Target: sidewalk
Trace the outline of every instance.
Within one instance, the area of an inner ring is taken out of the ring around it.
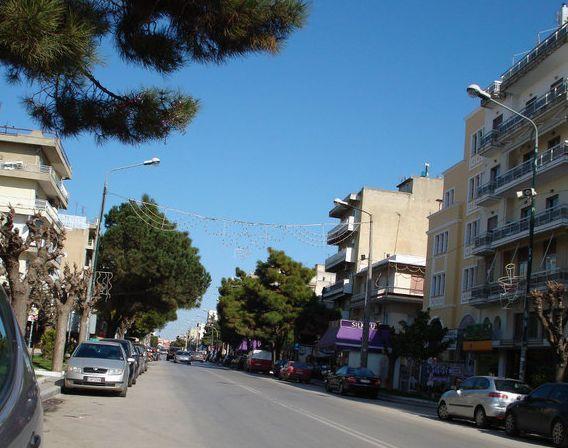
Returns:
[[[61,387],[63,380],[60,378],[36,375],[36,376],[40,391],[41,402],[44,402],[49,399],[61,393]]]

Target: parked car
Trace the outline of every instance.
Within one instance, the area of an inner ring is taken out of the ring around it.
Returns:
[[[313,367],[309,364],[301,362],[295,361],[289,361],[280,369],[280,378],[284,380],[301,382],[308,383],[311,381]]]
[[[222,363],[222,365],[226,367],[230,367],[235,356],[233,355],[227,355],[223,358]]]
[[[122,347],[126,354],[129,366],[129,378],[128,385],[129,387],[136,384],[139,375],[139,371],[140,365],[138,359],[138,354],[133,344],[130,340],[122,339],[104,338],[99,341],[108,342],[115,342],[119,343]]]
[[[284,365],[289,361],[285,360],[276,360],[274,364],[272,370],[274,376],[278,378],[280,378],[281,370]]]
[[[246,370],[249,372],[261,372],[267,374],[272,370],[272,353],[268,351],[262,350],[253,350],[247,355],[246,364]]]
[[[190,352],[181,350],[176,352],[174,360],[175,363],[185,363],[190,365],[191,363],[191,357]]]
[[[118,392],[121,397],[126,397],[129,380],[129,365],[127,356],[120,344],[115,342],[88,341],[80,344],[68,360],[64,383],[63,392],[73,389],[93,389],[113,391]]]
[[[148,367],[148,362],[147,351],[144,345],[140,344],[134,344],[136,350],[139,355],[140,369],[140,373],[143,373],[147,371]]]
[[[508,405],[522,398],[531,391],[529,386],[517,380],[499,377],[483,376],[468,377],[457,389],[444,392],[438,403],[438,415],[440,419],[447,419],[455,417],[474,420],[478,427],[485,427],[492,421],[504,419]]]
[[[532,433],[551,438],[554,445],[558,447],[568,447],[568,383],[547,383],[537,388],[521,400],[514,401],[507,409],[505,417],[505,431],[510,436],[516,436],[521,432]]]
[[[196,352],[192,352],[191,357],[191,361],[205,362],[206,356],[207,355],[203,352],[199,351],[194,351]]]
[[[4,290],[0,287],[0,430],[0,445],[5,448],[38,447],[42,444],[43,430],[43,412],[40,398],[39,389],[25,343],[6,297]]]
[[[369,369],[365,368],[356,368],[345,366],[340,368],[334,373],[327,375],[325,382],[325,389],[329,392],[335,391],[343,395],[350,393],[367,395],[373,398],[377,398],[379,389],[381,382],[375,373]]]
[[[325,364],[316,364],[313,369],[312,376],[314,378],[325,380],[325,379],[331,372],[331,368],[329,365]]]
[[[167,352],[166,359],[167,361],[174,360],[175,356],[175,353],[181,348],[177,347],[170,347]]]

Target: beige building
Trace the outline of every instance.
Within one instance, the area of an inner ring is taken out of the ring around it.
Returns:
[[[327,242],[338,247],[338,252],[325,261],[325,270],[336,274],[335,283],[324,289],[322,296],[326,303],[341,310],[343,319],[358,321],[362,319],[369,251],[369,218],[349,206],[365,210],[373,215],[373,287],[371,299],[371,320],[376,323],[397,326],[400,321],[410,321],[422,306],[423,288],[427,242],[428,216],[439,209],[442,198],[443,180],[424,176],[412,176],[400,183],[395,191],[365,187],[357,193],[351,193],[343,200],[351,206],[337,204],[329,213],[330,217],[338,218],[341,222],[328,233]],[[385,356],[370,352],[369,366],[382,376],[386,376],[387,366]],[[352,365],[359,365],[359,349],[355,347],[342,355]]]
[[[309,284],[310,287],[314,292],[317,297],[321,297],[323,289],[332,285],[335,283],[335,273],[327,272],[325,269],[325,265],[321,264],[316,264],[314,269],[315,271],[315,275],[312,279]]]
[[[62,229],[63,225],[58,216],[57,209],[66,209],[69,195],[62,180],[71,178],[71,166],[59,139],[41,132],[8,127],[0,127],[0,212],[7,212],[10,206],[14,207],[16,214],[16,224],[24,236],[26,232],[25,223],[27,218],[36,212],[40,212],[45,218],[54,223],[58,229]],[[21,270],[25,270],[25,260],[21,260]]]
[[[518,199],[516,193],[530,186],[533,140],[532,127],[503,108],[488,102],[466,118],[463,159],[444,173],[444,208],[430,217],[425,304],[452,332],[456,340],[447,356],[447,360],[463,365],[469,373],[516,376],[518,371],[520,342],[522,333],[522,304],[527,266],[529,199]],[[544,289],[548,280],[568,282],[568,126],[566,119],[568,104],[568,8],[563,7],[559,28],[495,81],[488,89],[496,99],[532,118],[538,125],[540,137],[536,186],[536,222],[531,284],[533,288]],[[529,348],[527,377],[547,373],[547,344],[535,315],[531,312],[529,324]],[[506,293],[498,279],[512,275],[511,287]]]

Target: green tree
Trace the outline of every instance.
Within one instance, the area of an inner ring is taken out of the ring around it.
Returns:
[[[134,316],[134,320],[132,325],[128,330],[129,335],[134,337],[143,338],[154,331],[162,329],[169,321],[177,320],[177,315],[176,311],[172,309],[164,313],[159,312],[155,310],[151,310],[139,313]]]
[[[177,336],[175,340],[170,343],[170,347],[179,348],[184,348],[185,346],[185,340]]]
[[[339,310],[326,307],[315,295],[303,308],[300,312],[295,322],[295,338],[297,342],[306,345],[314,345],[328,328],[330,321],[340,320],[341,314]]]
[[[302,310],[313,297],[313,292],[309,286],[309,282],[314,275],[314,271],[293,260],[283,252],[269,248],[267,261],[258,261],[254,275],[248,275],[238,268],[234,279],[224,279],[219,289],[220,297],[218,305],[219,321],[223,340],[235,345],[243,339],[260,341],[273,351],[275,359],[279,358],[285,344],[292,342],[295,323]]]
[[[154,329],[149,328],[148,323],[153,319],[153,324],[160,328],[165,322],[157,314],[168,320],[175,319],[175,311],[180,308],[189,309],[200,305],[201,299],[212,280],[201,263],[197,248],[193,247],[191,240],[186,232],[177,231],[174,224],[168,221],[151,199],[146,194],[143,198],[143,205],[127,202],[111,209],[105,219],[105,232],[101,238],[100,253],[100,270],[113,272],[112,287],[110,299],[98,301],[97,307],[102,318],[108,324],[107,333],[110,337],[116,333],[123,334],[138,320],[140,328],[148,332]],[[161,221],[161,226],[154,226],[142,216]]]
[[[220,342],[220,330],[218,322],[212,322],[205,325],[205,331],[202,340],[202,344],[206,346],[211,346],[216,344]]]
[[[445,340],[448,329],[442,327],[438,319],[431,320],[429,309],[425,310],[418,310],[412,324],[401,320],[399,332],[391,326],[391,343],[387,353],[389,361],[389,381],[391,388],[394,375],[395,364],[398,358],[405,357],[410,359],[415,362],[421,363],[431,358],[436,357],[441,353],[446,350],[450,342]]]
[[[159,340],[158,336],[152,335],[150,338],[150,346],[154,348],[158,347],[158,344]]]
[[[100,139],[114,138],[127,143],[136,143],[168,136],[173,130],[183,130],[197,113],[198,100],[176,90],[153,87],[116,91],[96,76],[96,69],[104,64],[100,47],[105,42],[112,43],[104,52],[114,48],[122,61],[166,76],[190,63],[222,63],[236,57],[259,52],[277,53],[290,34],[302,26],[307,14],[307,5],[298,0],[1,0],[0,5],[0,60],[10,81],[25,83],[35,89],[23,100],[29,114],[45,128],[56,131],[65,136],[74,136],[85,131],[93,133]]]

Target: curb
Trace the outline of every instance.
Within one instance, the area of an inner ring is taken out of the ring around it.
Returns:
[[[54,385],[41,389],[40,387],[40,398],[42,402],[42,403],[59,394],[60,394],[61,390],[60,386]]]
[[[407,397],[400,397],[384,394],[379,394],[379,399],[388,402],[424,407],[424,408],[435,409],[437,408],[437,403],[435,402]]]

